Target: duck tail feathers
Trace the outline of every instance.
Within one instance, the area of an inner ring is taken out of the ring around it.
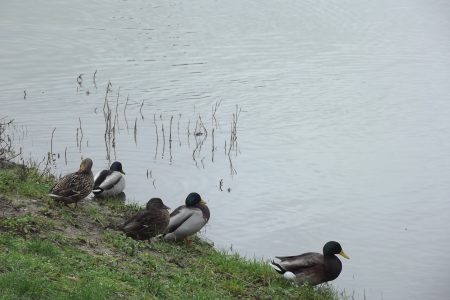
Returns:
[[[94,188],[92,192],[95,194],[93,195],[96,195],[101,194],[104,190],[102,188],[98,187],[96,188]]]
[[[271,267],[275,269],[275,271],[276,271],[281,274],[284,274],[286,271],[281,265],[277,263],[276,263],[273,259],[270,264]]]

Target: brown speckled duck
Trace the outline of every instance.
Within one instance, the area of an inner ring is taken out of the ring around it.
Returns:
[[[334,280],[338,277],[342,269],[342,264],[338,257],[334,254],[339,254],[345,258],[349,259],[338,242],[330,241],[323,246],[323,254],[310,252],[295,256],[276,257],[280,262],[271,261],[271,265],[277,272],[281,274],[287,279],[292,280],[300,284],[308,283],[313,286],[322,283]]]
[[[170,214],[170,221],[164,239],[167,241],[175,241],[185,239],[188,244],[190,243],[189,237],[200,231],[208,221],[210,217],[210,212],[208,207],[198,193],[190,193],[185,200],[185,205],[179,207]]]
[[[93,188],[94,184],[94,180],[92,170],[93,161],[89,158],[87,158],[81,161],[79,170],[73,173],[68,174],[61,178],[52,188],[49,192],[49,196],[55,200],[63,203],[67,205],[74,202],[76,206],[79,200],[81,200],[90,194]]]
[[[152,198],[147,202],[146,209],[135,214],[122,225],[121,228],[126,234],[126,235],[136,239],[141,240],[149,239],[159,234],[164,233],[169,223],[170,216],[168,211],[168,207],[164,205],[163,201],[159,198]]]

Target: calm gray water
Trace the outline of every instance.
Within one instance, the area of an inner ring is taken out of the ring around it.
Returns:
[[[213,215],[203,235],[222,248],[235,250],[249,257],[271,258],[275,255],[288,255],[320,250],[327,240],[338,240],[352,259],[344,262],[343,272],[333,285],[360,299],[447,299],[450,289],[449,235],[450,185],[450,6],[447,1],[229,1],[76,1],[0,1],[0,117],[7,116],[15,119],[19,132],[16,142],[23,147],[24,157],[40,161],[50,150],[50,139],[54,127],[53,152],[60,155],[51,170],[58,174],[76,170],[81,157],[93,157],[95,171],[107,166],[103,107],[108,81],[113,85],[108,97],[113,117],[118,102],[115,142],[110,159],[122,161],[127,175],[126,201],[144,203],[151,197],[160,196],[172,209],[181,204],[188,192],[197,191],[208,201]],[[240,112],[237,124],[237,142],[228,154],[231,124],[237,104]],[[193,135],[199,116],[208,130],[197,136]],[[169,142],[171,116],[173,141]],[[213,120],[212,111],[217,102],[218,107]]]

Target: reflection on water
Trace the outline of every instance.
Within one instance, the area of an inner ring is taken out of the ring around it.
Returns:
[[[450,162],[449,85],[450,72],[449,5],[439,1],[329,1],[286,1],[275,5],[269,1],[201,1],[195,4],[172,1],[84,1],[76,6],[66,2],[37,0],[30,3],[11,1],[0,4],[0,66],[0,116],[13,118],[18,129],[14,136],[24,158],[38,161],[39,167],[59,174],[70,172],[78,167],[80,158],[90,156],[94,161],[94,170],[106,169],[112,160],[120,160],[127,170],[127,201],[144,204],[150,197],[160,197],[172,207],[180,205],[189,192],[195,191],[206,197],[212,214],[204,235],[220,247],[230,247],[246,255],[266,258],[320,250],[325,241],[337,239],[352,258],[344,263],[343,272],[332,284],[353,294],[358,299],[428,299],[442,299],[449,293],[446,251],[450,246],[448,227]]]
[[[188,118],[185,130],[181,129],[181,138],[180,135],[180,124],[185,126],[186,121],[182,118],[182,114],[178,113],[175,129],[174,114],[167,116],[162,113],[157,117],[156,113],[153,114],[154,136],[154,155],[153,160],[161,159],[162,160],[168,159],[170,165],[172,165],[174,152],[192,152],[191,156],[192,160],[197,168],[201,167],[205,168],[204,160],[209,156],[212,163],[214,163],[215,152],[219,151],[223,141],[224,154],[227,158],[231,175],[237,174],[233,162],[240,152],[238,148],[238,124],[239,116],[242,110],[237,104],[233,113],[230,125],[222,129],[219,122],[217,112],[221,104],[221,100],[215,102],[211,109],[211,115],[204,116],[205,120],[210,120],[210,124],[205,124],[200,113],[197,113],[192,121]],[[134,126],[130,127],[127,120],[126,113],[129,98],[127,95],[124,107],[121,103],[120,87],[115,95],[110,81],[107,86],[102,110],[103,112],[105,132],[103,136],[108,164],[117,159],[118,155],[116,149],[116,144],[120,134],[132,135],[135,146],[139,148],[138,137],[138,118],[135,116]],[[79,127],[77,127],[76,138],[78,150],[82,151],[83,132],[81,118],[79,118]],[[142,110],[144,105],[143,101],[139,107],[140,120],[144,125],[146,122]],[[183,149],[182,137],[185,133],[187,142],[187,149]],[[125,121],[125,129],[119,125]],[[86,147],[88,147],[88,141],[86,141]],[[178,148],[173,150],[174,146]],[[147,177],[149,176],[147,168]]]

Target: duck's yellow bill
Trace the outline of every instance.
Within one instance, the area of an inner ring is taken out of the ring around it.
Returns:
[[[338,254],[347,259],[350,259],[347,255],[342,249],[341,252]]]
[[[207,204],[207,202],[202,199],[201,199],[200,203],[205,204]]]

